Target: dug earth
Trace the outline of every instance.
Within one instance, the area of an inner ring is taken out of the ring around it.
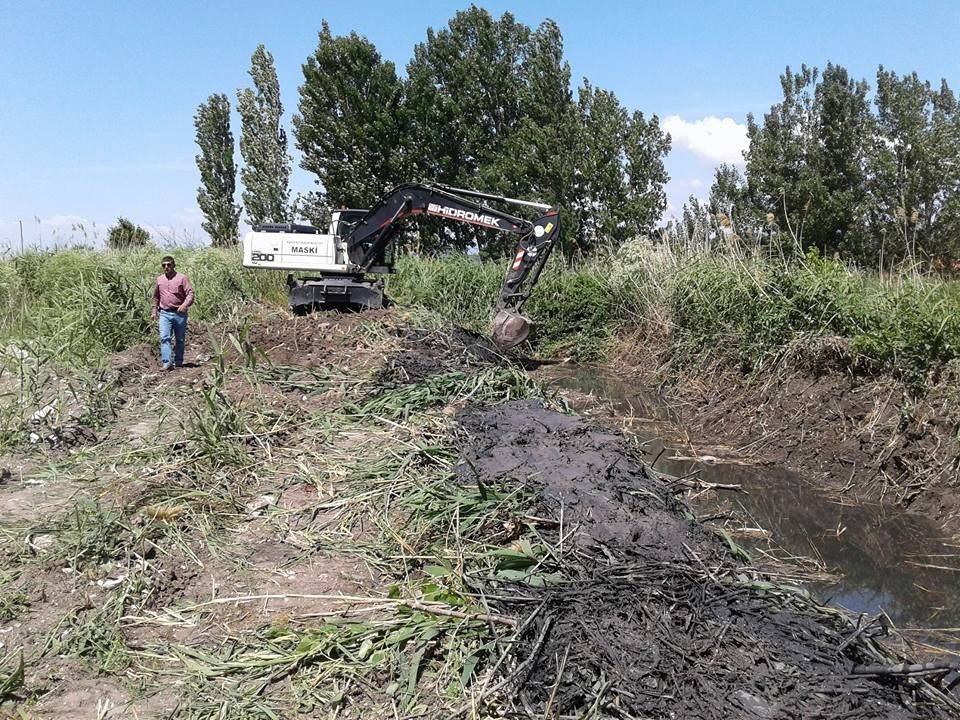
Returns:
[[[735,544],[695,518],[683,501],[684,485],[649,468],[630,436],[570,413],[556,395],[480,337],[426,313],[395,311],[299,317],[253,308],[241,324],[208,326],[205,364],[171,373],[143,373],[144,345],[112,357],[113,403],[70,443],[19,444],[6,450],[0,500],[0,526],[0,712],[19,718],[450,718],[458,717],[948,718],[960,711],[956,669],[948,662],[917,664],[899,654],[885,624],[822,606],[802,589],[751,566]]]

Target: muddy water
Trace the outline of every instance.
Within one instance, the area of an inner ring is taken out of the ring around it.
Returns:
[[[754,552],[775,550],[777,556],[801,556],[818,561],[834,576],[832,580],[813,583],[812,588],[821,599],[856,612],[875,614],[883,610],[899,628],[960,628],[960,547],[941,536],[938,528],[923,517],[878,504],[841,502],[795,472],[781,467],[740,465],[734,459],[702,461],[709,449],[696,453],[661,400],[595,368],[559,366],[540,371],[556,386],[592,396],[630,424],[632,431],[644,441],[645,452],[658,470],[676,476],[694,475],[707,483],[739,484],[745,492],[706,493],[707,499],[694,500],[698,513],[707,515],[729,511],[736,519],[737,541]],[[941,643],[957,649],[960,636],[940,638]],[[958,570],[933,568],[931,564]],[[588,397],[584,405],[596,404]]]

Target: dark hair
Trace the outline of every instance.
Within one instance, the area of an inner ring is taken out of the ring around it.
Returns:
[[[174,258],[170,255],[166,255],[161,259],[161,263],[171,262],[175,262]]]

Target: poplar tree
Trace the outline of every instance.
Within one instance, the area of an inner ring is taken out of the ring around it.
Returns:
[[[303,66],[304,82],[300,89],[299,113],[292,119],[297,146],[302,153],[301,167],[315,175],[318,188],[306,201],[312,207],[311,220],[319,214],[319,208],[333,206],[361,208],[370,206],[386,188],[409,179],[408,172],[403,170],[405,135],[403,128],[402,87],[393,63],[383,60],[373,44],[354,32],[347,36],[333,36],[328,23],[323,21],[317,48]]]
[[[578,137],[574,148],[575,162],[575,183],[573,211],[577,220],[575,240],[577,252],[586,253],[601,245],[611,245],[624,239],[620,223],[627,198],[622,161],[625,142],[629,126],[629,116],[613,92],[594,87],[585,77],[578,93]]]
[[[203,230],[208,233],[214,246],[224,247],[236,244],[238,239],[238,226],[240,207],[234,204],[234,195],[236,187],[236,168],[233,157],[234,140],[230,127],[230,105],[226,94],[212,94],[207,101],[200,105],[194,118],[196,133],[196,142],[200,149],[196,159],[202,182],[198,189],[197,200],[205,219],[202,225]]]
[[[479,185],[492,192],[512,192],[513,188],[495,168],[504,157],[505,145],[526,113],[523,101],[525,84],[524,69],[529,49],[530,29],[507,11],[497,21],[484,9],[472,6],[456,13],[446,26],[436,31],[428,28],[426,41],[415,45],[413,57],[407,67],[407,100],[414,123],[414,138],[419,151],[416,157],[418,173],[454,185]]]
[[[663,160],[671,148],[671,137],[661,129],[658,116],[654,114],[648,120],[641,111],[634,111],[630,117],[625,139],[626,202],[624,208],[623,234],[625,239],[651,233],[665,210],[667,202],[664,186],[669,179]]]
[[[862,218],[866,196],[865,177],[867,141],[872,135],[872,121],[866,96],[868,88],[865,82],[853,80],[842,66],[828,63],[822,75],[817,69],[804,66],[795,74],[788,67],[781,77],[784,98],[765,115],[762,126],[748,115],[749,149],[746,154],[748,184],[752,200],[761,214],[773,212],[779,226],[786,229],[804,250],[815,246],[826,253],[842,251],[861,257],[866,251]]]
[[[245,165],[239,172],[243,186],[242,200],[251,225],[267,222],[285,222],[290,219],[289,198],[290,157],[287,153],[287,136],[281,125],[283,109],[273,57],[261,43],[252,55],[249,73],[255,87],[241,89],[237,91],[238,111],[241,117],[240,151]]]
[[[877,73],[876,105],[878,133],[870,158],[870,223],[887,257],[939,257],[949,259],[960,257],[960,115],[957,100],[945,81],[936,89],[913,73],[901,76],[880,66]]]

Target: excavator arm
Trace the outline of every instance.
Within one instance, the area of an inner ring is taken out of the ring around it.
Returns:
[[[377,202],[345,239],[350,262],[363,272],[384,263],[384,254],[403,226],[402,221],[409,216],[426,215],[469,224],[514,235],[518,240],[518,248],[504,279],[494,322],[494,340],[504,350],[516,345],[528,337],[531,321],[519,313],[539,277],[559,234],[559,218],[557,209],[543,204],[439,185],[411,183],[396,187]],[[480,202],[487,200],[515,205],[533,207],[546,213],[533,221],[514,216]]]

